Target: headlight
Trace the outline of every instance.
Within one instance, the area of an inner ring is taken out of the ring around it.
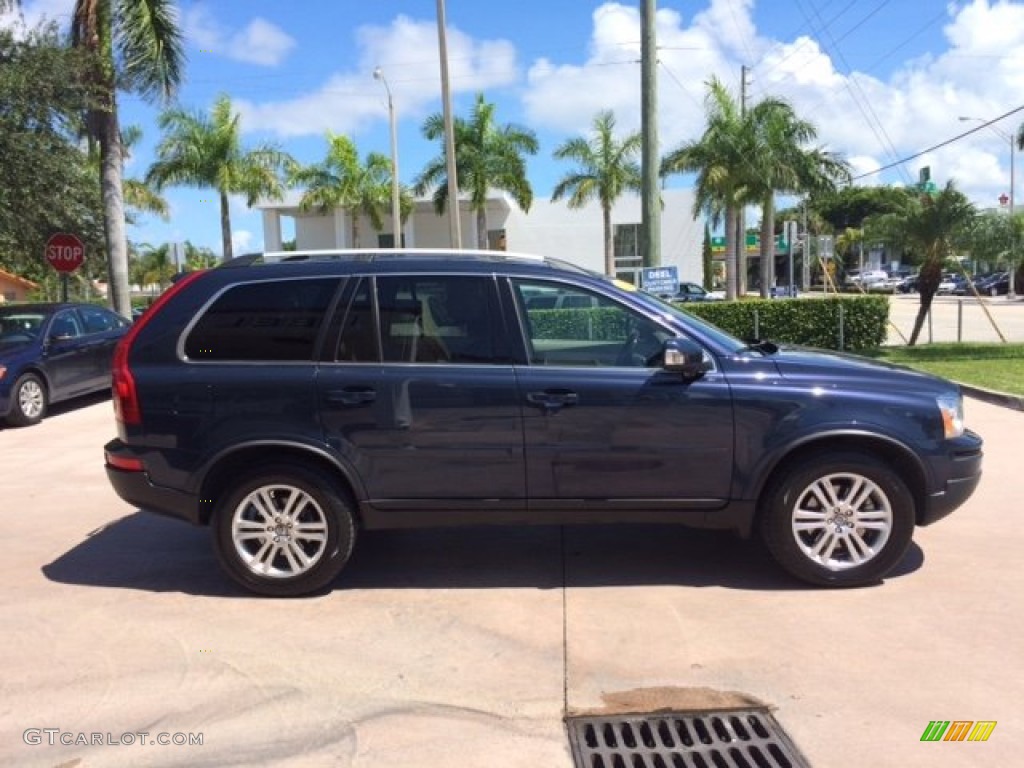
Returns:
[[[961,436],[964,432],[963,403],[962,395],[961,394],[937,396],[936,400],[942,419],[945,439],[949,439]]]

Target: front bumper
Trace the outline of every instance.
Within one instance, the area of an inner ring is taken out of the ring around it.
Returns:
[[[957,439],[948,459],[948,469],[942,489],[929,495],[918,515],[917,523],[922,526],[929,525],[947,516],[968,500],[980,482],[982,472],[983,442],[980,436],[968,430],[964,435]]]

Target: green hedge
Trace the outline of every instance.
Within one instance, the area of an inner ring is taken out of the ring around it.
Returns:
[[[889,306],[887,297],[866,295],[829,298],[754,300],[727,302],[681,303],[678,307],[719,327],[740,339],[759,339],[819,348],[853,351],[873,350],[881,347],[886,338]],[[529,316],[534,338],[603,341],[621,340],[625,338],[624,315],[617,310],[604,308],[584,309],[559,309],[531,310]]]
[[[857,351],[877,349],[884,343],[887,333],[889,305],[887,297],[867,295],[830,298],[752,300],[678,304],[679,308],[703,319],[742,339],[760,339],[826,349]]]

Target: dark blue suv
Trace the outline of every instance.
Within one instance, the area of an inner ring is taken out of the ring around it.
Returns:
[[[742,341],[626,284],[551,259],[482,252],[373,251],[254,255],[181,279],[133,327],[115,353],[113,381],[118,437],[105,447],[106,471],[118,495],[135,506],[212,527],[216,552],[227,573],[250,590],[267,595],[298,595],[322,589],[334,579],[350,557],[359,529],[465,524],[671,523],[760,534],[779,563],[798,578],[818,585],[847,586],[876,582],[902,559],[916,525],[931,524],[968,499],[981,477],[982,440],[963,426],[961,392],[951,382],[855,357]]]

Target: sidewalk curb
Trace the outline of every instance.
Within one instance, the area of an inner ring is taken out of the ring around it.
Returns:
[[[1024,411],[1024,397],[1017,396],[985,389],[961,383],[959,385],[964,395],[995,405],[1015,410]]]

